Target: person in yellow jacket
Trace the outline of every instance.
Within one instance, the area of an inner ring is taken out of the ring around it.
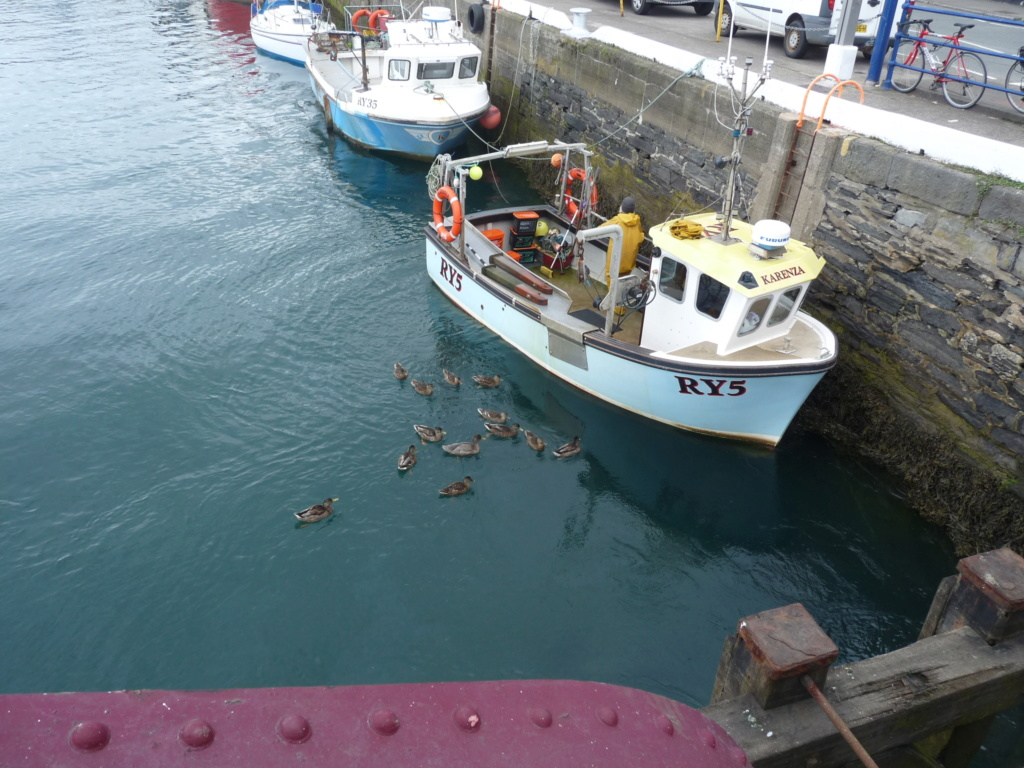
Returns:
[[[625,197],[620,206],[620,212],[605,223],[609,225],[617,224],[622,227],[623,233],[619,272],[619,276],[631,273],[636,264],[637,254],[644,237],[644,233],[640,217],[635,211],[635,200],[631,197]],[[612,250],[614,245],[614,237],[609,242],[606,258],[605,275],[605,285],[610,287],[611,279]]]

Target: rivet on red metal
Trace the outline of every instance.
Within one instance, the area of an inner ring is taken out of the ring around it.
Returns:
[[[294,744],[299,744],[308,740],[312,734],[311,727],[308,721],[303,717],[299,715],[290,715],[284,717],[278,722],[277,729],[278,735],[283,741]]]
[[[110,742],[110,730],[105,724],[97,722],[83,722],[74,727],[70,736],[71,747],[84,752],[94,752],[102,749]]]
[[[701,738],[706,747],[710,749],[715,749],[717,745],[717,741],[715,735],[709,731],[703,730],[700,735]]]
[[[730,751],[730,755],[735,763],[739,765],[747,765],[748,759],[740,747],[733,747]]]
[[[606,725],[612,727],[616,726],[618,722],[618,716],[616,711],[610,707],[602,707],[597,710],[597,717]]]
[[[470,707],[463,706],[456,709],[453,716],[455,724],[462,730],[470,732],[478,730],[480,726],[480,718],[476,710]]]
[[[185,723],[179,732],[178,737],[183,744],[193,750],[199,750],[207,747],[214,741],[214,729],[206,721],[199,719],[194,719]]]
[[[399,720],[397,714],[391,711],[382,709],[374,712],[370,715],[369,722],[371,728],[380,735],[389,736],[397,732],[400,726]]]
[[[670,736],[674,734],[675,727],[671,720],[666,715],[659,715],[656,719],[657,726],[665,733]]]
[[[528,714],[533,723],[540,728],[547,728],[551,726],[553,720],[551,712],[545,708],[536,707],[530,709]]]

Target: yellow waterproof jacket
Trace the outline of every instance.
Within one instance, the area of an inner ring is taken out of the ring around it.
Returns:
[[[606,222],[607,226],[617,224],[621,226],[623,231],[623,240],[619,272],[620,276],[630,273],[635,267],[637,254],[644,237],[640,216],[635,213],[625,213],[621,212]],[[612,258],[612,251],[614,244],[614,237],[609,242],[606,258],[605,277],[605,284],[610,285],[610,273]]]

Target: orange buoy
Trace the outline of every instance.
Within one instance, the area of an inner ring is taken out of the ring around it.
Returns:
[[[433,204],[433,217],[435,229],[440,237],[447,242],[452,242],[460,234],[463,221],[462,207],[455,191],[450,186],[442,186],[436,193]],[[452,208],[452,227],[450,231],[444,226],[443,204],[446,199]]]
[[[372,30],[385,31],[387,30],[387,20],[394,17],[386,10],[382,9],[373,12],[369,17],[369,26]]]
[[[551,156],[551,165],[556,168],[560,168],[563,160],[563,156],[561,153],[557,153]]]
[[[571,186],[573,181],[585,181],[587,177],[584,169],[580,168],[574,168],[569,171],[569,184],[566,189],[565,198],[566,209],[570,216],[575,216],[579,209],[578,205],[571,193]],[[591,189],[590,201],[590,205],[592,209],[598,205],[598,191],[595,184]]]
[[[358,30],[359,22],[364,18],[371,16],[369,9],[362,8],[362,9],[357,10],[352,14],[351,21],[352,30]]]
[[[491,106],[479,121],[480,124],[484,129],[491,130],[497,127],[500,123],[502,115],[500,109],[495,106]]]

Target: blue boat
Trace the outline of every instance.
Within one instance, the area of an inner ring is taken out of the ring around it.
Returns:
[[[302,66],[305,64],[305,43],[311,34],[336,29],[327,18],[322,4],[305,0],[258,0],[251,4],[250,34],[257,49],[268,56]]]
[[[406,19],[402,7],[382,7],[374,11],[346,9],[346,29],[313,34],[306,43],[306,65],[314,95],[324,109],[328,130],[335,130],[354,143],[367,148],[425,159],[450,152],[465,142],[472,127],[486,115],[490,121],[496,119],[485,84],[479,80],[482,55],[479,47],[464,38],[461,26],[446,7],[424,7],[420,18]]]

